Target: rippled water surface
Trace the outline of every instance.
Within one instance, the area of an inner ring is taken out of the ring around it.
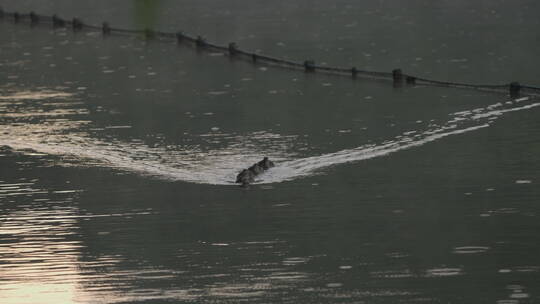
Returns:
[[[0,303],[486,303],[509,304],[540,302],[540,187],[540,98],[529,96],[515,98],[491,92],[419,86],[395,88],[389,82],[305,73],[257,65],[161,41],[147,41],[137,36],[111,36],[103,39],[100,33],[80,32],[0,21],[0,282]],[[414,1],[400,4],[393,1],[305,1],[269,2],[240,0],[224,3],[213,1],[137,1],[86,3],[67,1],[0,1],[4,9],[75,16],[95,25],[105,20],[123,27],[152,27],[203,35],[222,45],[234,40],[247,49],[297,60],[314,57],[319,63],[387,71],[399,67],[414,74],[444,80],[497,83],[516,81],[539,86],[539,5],[534,1],[471,3],[463,1]],[[254,185],[243,189],[233,183],[237,172],[266,156],[275,161],[276,167],[259,176]]]

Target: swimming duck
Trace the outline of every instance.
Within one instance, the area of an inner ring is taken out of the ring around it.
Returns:
[[[262,160],[254,164],[247,169],[244,169],[237,175],[235,183],[239,183],[243,186],[246,186],[254,182],[257,175],[262,174],[266,170],[270,168],[275,166],[273,162],[268,159],[268,157],[264,157]]]

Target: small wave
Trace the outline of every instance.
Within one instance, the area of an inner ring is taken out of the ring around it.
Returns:
[[[54,98],[57,99],[64,98],[68,98],[73,96],[73,94],[66,92],[47,90],[37,90],[35,91],[29,90],[27,91],[21,91],[10,93],[0,96],[0,100],[18,101],[29,100],[39,100],[50,99]]]
[[[378,271],[374,271],[370,273],[371,276],[375,278],[393,279],[397,279],[410,278],[416,277],[416,275],[408,269],[404,269],[402,270],[394,270]]]
[[[428,277],[445,277],[461,275],[463,274],[463,270],[460,268],[433,268],[435,269],[430,269],[426,271],[425,276]]]
[[[456,254],[471,254],[482,253],[487,251],[491,248],[483,246],[463,246],[461,247],[456,247],[453,249],[453,253]]]

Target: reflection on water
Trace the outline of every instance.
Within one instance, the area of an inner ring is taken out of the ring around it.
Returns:
[[[118,274],[102,276],[96,268],[104,270],[113,267],[121,261],[121,257],[111,256],[101,256],[90,262],[83,261],[81,255],[84,246],[79,236],[79,222],[95,218],[108,217],[122,218],[148,215],[152,212],[139,212],[119,214],[81,214],[81,210],[73,205],[80,190],[55,190],[39,188],[35,180],[26,182],[10,183],[0,182],[0,200],[4,211],[0,216],[0,270],[1,276],[0,297],[3,303],[36,303],[36,298],[41,303],[59,303],[88,302],[97,297],[106,300],[117,291],[111,289],[111,283],[116,284]]]
[[[34,303],[39,298],[41,303],[70,303],[75,296],[80,275],[76,266],[82,242],[70,239],[76,234],[77,226],[77,219],[71,217],[77,213],[76,208],[69,205],[73,200],[73,194],[65,194],[55,195],[57,200],[50,199],[48,189],[38,189],[33,181],[23,183],[0,183],[0,198],[4,203],[2,207],[4,211],[0,217],[0,240],[3,244],[0,248],[0,270],[2,283],[0,289],[3,303]],[[11,212],[9,208],[15,196],[31,197],[26,206],[21,206]]]
[[[0,217],[0,243],[0,268],[1,278],[0,295],[3,303],[36,303],[36,298],[41,303],[72,303],[105,302],[109,303],[166,299],[189,301],[202,298],[243,299],[266,296],[268,292],[277,293],[288,288],[292,284],[297,285],[308,278],[308,274],[295,270],[295,265],[308,260],[301,258],[287,258],[282,262],[245,262],[232,267],[232,271],[241,273],[242,283],[227,282],[232,276],[225,260],[219,256],[233,254],[249,256],[253,252],[270,251],[285,254],[287,244],[280,241],[246,242],[229,244],[200,242],[195,246],[178,250],[174,258],[183,265],[183,270],[160,269],[149,266],[121,270],[124,257],[112,255],[84,256],[88,254],[80,234],[81,221],[107,221],[116,222],[132,218],[156,215],[153,211],[128,212],[119,214],[90,214],[73,206],[80,190],[69,190],[55,191],[38,188],[35,182],[19,183],[0,183],[0,196],[4,212]],[[174,284],[180,278],[188,278],[196,287],[179,287]],[[170,282],[170,288],[141,287],[164,281]],[[12,198],[23,194],[27,203],[19,206]],[[97,234],[106,237],[111,232],[100,232]],[[203,262],[217,258],[215,263]]]
[[[157,12],[159,8],[160,4],[160,0],[133,0],[134,4],[135,14],[134,12],[135,18],[135,23],[137,26],[137,28],[148,29],[155,29],[158,21],[158,16]]]

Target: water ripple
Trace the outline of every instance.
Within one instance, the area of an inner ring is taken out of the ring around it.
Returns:
[[[461,247],[456,247],[453,249],[453,253],[456,254],[471,254],[482,253],[487,251],[491,248],[483,246],[463,246]]]
[[[481,108],[450,114],[450,120],[440,125],[432,123],[424,130],[409,130],[391,139],[376,143],[317,156],[296,159],[297,152],[292,149],[298,140],[298,136],[259,131],[243,135],[222,133],[217,130],[206,134],[192,135],[209,143],[220,143],[219,147],[209,149],[197,146],[183,145],[150,146],[139,140],[128,142],[115,139],[99,140],[83,130],[91,121],[71,118],[87,116],[88,111],[82,107],[75,96],[67,93],[47,90],[37,92],[15,92],[3,98],[9,103],[0,116],[14,121],[3,126],[5,131],[0,136],[0,145],[6,145],[18,150],[31,150],[41,153],[56,155],[70,155],[75,157],[74,163],[79,164],[104,166],[169,180],[224,185],[232,185],[238,171],[266,155],[271,158],[279,165],[260,176],[256,183],[276,183],[295,179],[319,173],[327,167],[379,157],[400,151],[420,146],[453,135],[461,134],[489,127],[493,121],[506,113],[529,109],[540,106],[540,103],[524,98],[502,103],[497,103]],[[23,102],[30,98],[44,101],[49,106],[45,108],[38,105],[26,106]],[[74,103],[71,107],[66,107],[66,98]],[[107,129],[91,126],[92,130],[103,130]],[[39,119],[32,123],[19,123],[23,121],[30,122]]]
[[[442,268],[435,268],[426,270],[425,275],[427,277],[446,277],[462,275],[463,273],[463,269],[459,268],[450,268],[444,267]]]

